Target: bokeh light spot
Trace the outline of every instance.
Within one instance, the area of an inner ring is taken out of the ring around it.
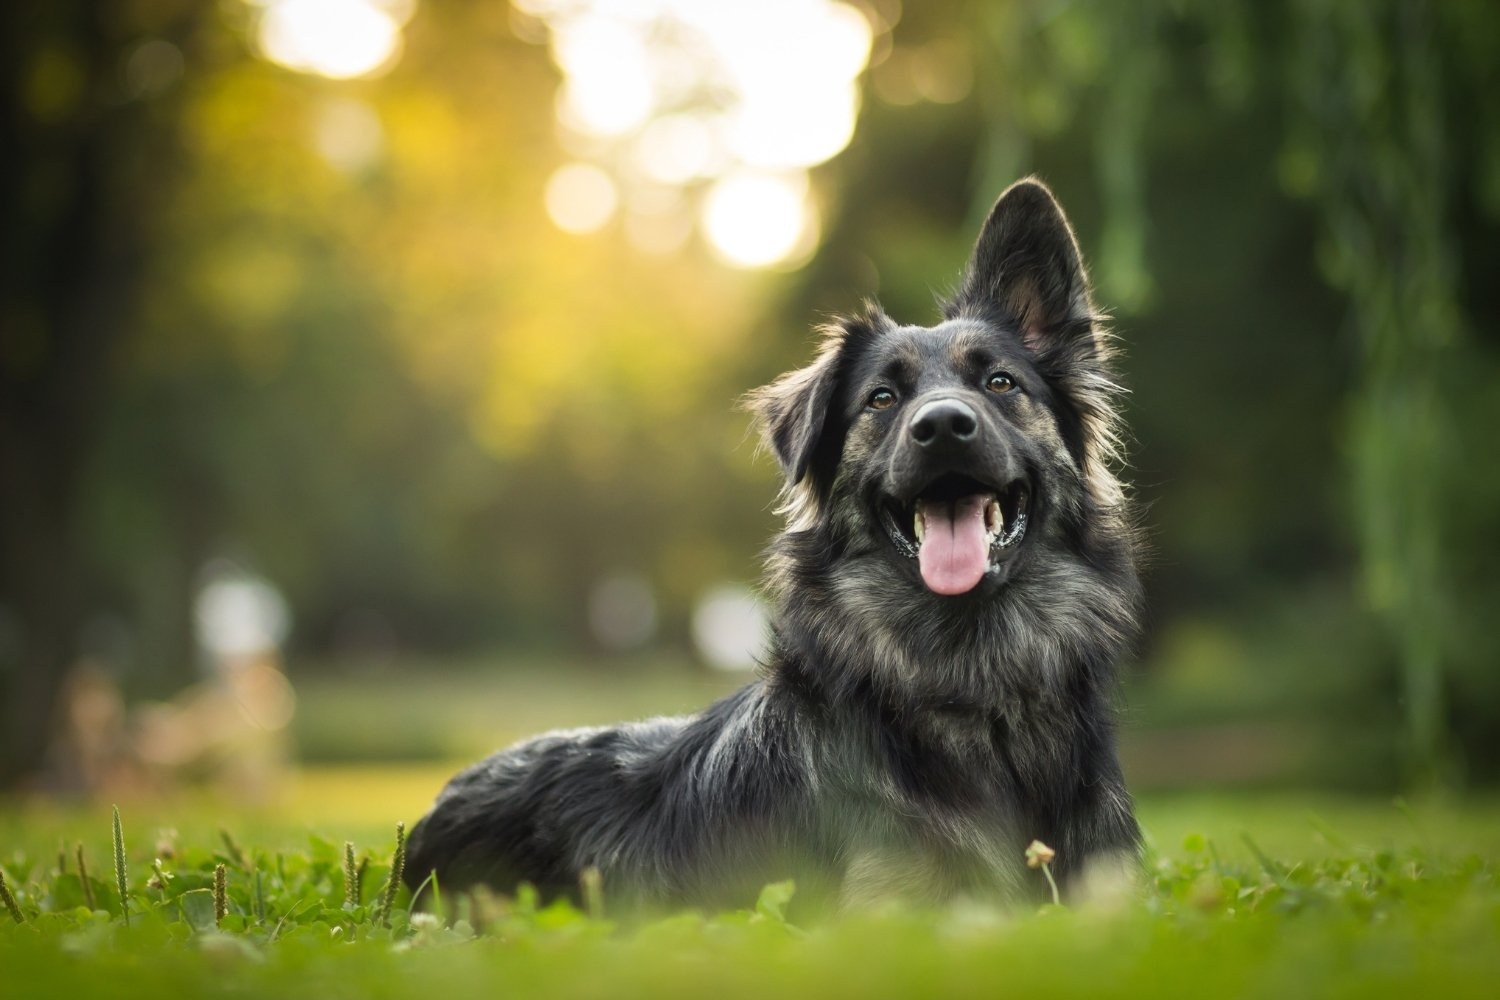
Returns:
[[[871,14],[836,0],[764,0],[756,4],[684,0],[511,0],[519,15],[545,24],[554,60],[564,77],[555,102],[564,146],[610,173],[629,220],[625,231],[637,249],[654,252],[675,247],[683,228],[636,204],[664,184],[683,190],[719,258],[743,268],[792,266],[809,258],[820,233],[816,211],[807,193],[807,170],[837,155],[852,140],[859,111],[858,78],[869,62],[875,37]]]
[[[850,82],[807,92],[776,89],[746,99],[732,116],[728,130],[730,147],[742,163],[769,168],[794,168],[810,166],[826,161],[847,146],[854,133],[858,107],[857,90]]]
[[[749,588],[736,584],[721,584],[706,591],[696,605],[692,620],[692,634],[696,648],[706,663],[716,669],[728,671],[752,670],[764,654],[767,636],[767,617],[764,607]]]
[[[313,124],[313,143],[320,156],[336,169],[352,173],[368,168],[380,158],[384,145],[384,131],[378,116],[372,107],[364,102],[348,98],[328,99],[317,109]]]
[[[805,174],[787,176],[749,171],[740,171],[720,179],[709,192],[705,203],[703,220],[706,234],[713,248],[728,264],[748,268],[766,267],[788,261],[804,244],[804,238],[815,223],[807,198]]]
[[[597,582],[589,594],[588,619],[590,631],[601,645],[612,650],[623,651],[643,646],[655,635],[657,624],[657,608],[654,593],[648,581],[636,574],[620,574],[606,577]]]
[[[205,570],[206,581],[196,597],[194,611],[197,637],[201,646],[213,656],[222,658],[247,657],[275,651],[285,639],[290,627],[290,613],[284,597],[270,582],[225,561],[216,561]]]
[[[668,184],[683,184],[712,173],[722,165],[722,155],[712,126],[699,115],[679,114],[656,119],[643,130],[636,145],[636,163],[647,177]]]
[[[182,76],[184,69],[184,58],[178,46],[162,39],[151,39],[137,46],[126,60],[123,72],[126,93],[132,98],[147,99],[158,96],[166,91]]]
[[[584,132],[604,136],[620,135],[638,126],[652,114],[654,102],[648,54],[641,35],[619,22],[603,16],[583,16],[556,29],[551,40],[554,59],[567,76],[558,111],[567,123]]]
[[[609,222],[618,206],[618,193],[613,179],[601,168],[586,163],[572,163],[559,168],[550,177],[545,189],[545,207],[550,218],[559,229],[576,234],[584,234],[597,231]]]
[[[291,69],[341,79],[371,75],[393,63],[401,48],[401,22],[389,5],[370,0],[271,0],[259,24],[259,43],[269,59]]]

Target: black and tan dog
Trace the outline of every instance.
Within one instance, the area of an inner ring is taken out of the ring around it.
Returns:
[[[1034,837],[1057,849],[1053,870],[1068,893],[1093,862],[1134,855],[1139,834],[1114,750],[1111,701],[1115,660],[1135,634],[1139,589],[1134,560],[1136,540],[1116,465],[1118,430],[1108,337],[1094,311],[1076,241],[1059,206],[1041,183],[1026,179],[1003,193],[984,226],[959,289],[935,327],[900,326],[875,308],[831,327],[818,359],[752,396],[767,440],[786,473],[786,529],[772,545],[767,577],[775,603],[772,651],[762,678],[696,716],[547,734],[501,752],[455,776],[411,835],[407,879],[416,886],[433,871],[444,889],[484,883],[504,891],[525,880],[547,894],[574,891],[585,868],[598,868],[610,899],[640,905],[743,905],[765,882],[795,876],[800,895],[847,904],[892,896],[932,903],[967,895],[1004,899],[1033,898],[1044,886],[1022,857]]]

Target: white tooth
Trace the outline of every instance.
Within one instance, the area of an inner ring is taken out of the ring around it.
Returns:
[[[914,534],[917,541],[921,543],[924,537],[924,519],[921,511],[919,508],[914,515]]]
[[[985,517],[988,534],[992,537],[998,537],[1004,527],[1004,521],[1003,512],[998,502],[994,497],[987,501],[985,512]]]

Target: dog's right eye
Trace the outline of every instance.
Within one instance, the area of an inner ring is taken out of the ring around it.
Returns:
[[[888,408],[896,402],[895,394],[889,389],[883,387],[872,391],[867,404],[869,408],[876,410],[883,410]]]
[[[1016,383],[1009,373],[1002,371],[997,371],[989,376],[986,382],[986,388],[993,392],[1000,393],[1007,393],[1016,388]]]

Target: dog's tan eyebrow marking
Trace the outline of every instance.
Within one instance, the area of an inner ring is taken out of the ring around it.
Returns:
[[[971,328],[961,328],[952,334],[947,347],[950,358],[956,365],[977,364],[993,359],[995,355],[994,347],[983,330]]]
[[[921,354],[914,344],[903,343],[895,347],[894,355],[879,368],[879,377],[893,381],[902,382],[908,379],[911,372],[921,370]]]
[[[994,350],[980,345],[971,345],[967,349],[955,352],[954,359],[956,366],[975,369],[987,368],[997,363],[998,356]]]

